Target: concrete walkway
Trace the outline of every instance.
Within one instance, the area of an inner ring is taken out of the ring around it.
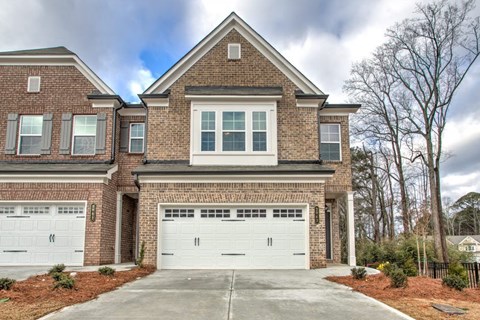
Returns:
[[[324,279],[325,273],[349,273],[349,268],[343,266],[317,270],[171,270],[159,271],[147,277],[126,285],[115,291],[101,295],[98,299],[85,303],[66,308],[59,312],[47,316],[43,319],[154,319],[171,320],[176,319],[207,320],[239,320],[272,319],[279,320],[296,319],[351,319],[360,320],[383,319],[412,319],[375,300],[353,291],[344,286],[332,283]]]
[[[0,278],[5,277],[11,278],[19,281],[24,280],[32,276],[44,274],[48,273],[48,271],[53,266],[0,266]],[[74,272],[97,271],[101,266],[91,266],[71,267],[67,266],[65,272]],[[117,271],[124,271],[129,270],[136,267],[133,263],[123,263],[121,264],[117,264],[107,265],[113,268]]]

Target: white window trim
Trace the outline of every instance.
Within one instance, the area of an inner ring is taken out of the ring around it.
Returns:
[[[341,124],[339,123],[321,123],[320,126],[320,144],[325,143],[335,143],[339,144],[339,160],[333,160],[321,159],[325,161],[336,162],[342,162],[343,155],[342,154],[342,143]],[[339,141],[325,141],[321,140],[321,126],[325,126],[323,125],[333,125],[338,126],[339,132]]]
[[[134,123],[130,123],[129,132],[129,153],[138,154],[142,154],[144,153],[145,145],[144,147],[145,139],[145,123],[139,122],[132,122]],[[141,137],[132,137],[132,135],[131,134],[133,125],[139,125],[139,124],[143,125],[143,136]],[[131,145],[132,139],[139,140],[141,139],[142,141],[142,151],[138,152],[132,152],[131,147]]]
[[[27,92],[30,93],[37,93],[41,91],[41,77],[39,76],[29,76],[27,81]],[[38,79],[38,90],[34,91],[32,90],[31,85],[31,81],[34,79]]]
[[[240,60],[241,58],[241,44],[239,43],[229,43],[228,46],[228,57],[227,55],[228,60]],[[231,58],[231,51],[233,47],[237,47],[238,48],[238,52],[239,54],[238,58]]]
[[[43,127],[43,115],[30,115],[26,114],[20,116],[19,126],[18,133],[17,155],[26,156],[36,156],[41,155],[40,153],[36,154],[24,154],[20,153],[20,149],[21,145],[22,137],[42,137]],[[40,117],[42,120],[42,126],[41,133],[39,134],[22,134],[21,131],[24,117]]]
[[[95,117],[96,121],[97,119],[97,115],[86,115],[81,114],[77,115],[74,115],[73,118],[72,132],[71,149],[71,155],[76,156],[92,156],[96,154],[95,152],[96,148],[96,133],[92,135],[93,134],[87,135],[75,135],[75,117]],[[95,137],[94,142],[94,149],[93,147],[94,152],[91,154],[75,154],[74,151],[74,146],[75,138],[76,136],[80,136],[91,137],[91,136]]]
[[[277,140],[277,126],[276,101],[237,102],[227,101],[192,101],[191,108],[190,165],[278,165]],[[223,142],[222,138],[223,130],[222,125],[224,111],[246,112],[246,151],[222,151],[223,147]],[[253,140],[252,121],[252,111],[266,112],[267,126],[267,151],[253,151],[252,138]],[[203,111],[208,111],[215,112],[215,126],[216,130],[215,151],[201,151],[201,115]]]

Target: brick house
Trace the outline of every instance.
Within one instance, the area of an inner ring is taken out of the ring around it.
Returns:
[[[357,111],[360,105],[328,104],[326,95],[295,68],[236,14],[232,14],[139,96],[141,104],[127,104],[117,95],[72,52],[63,47],[0,53],[0,117],[5,125],[0,130],[0,265],[50,265],[56,263],[91,265],[132,261],[137,257],[140,243],[145,243],[145,263],[162,268],[325,268],[327,261],[340,262],[340,211],[347,217],[348,259],[350,265],[355,265],[353,222],[353,201],[348,120],[349,114]]]

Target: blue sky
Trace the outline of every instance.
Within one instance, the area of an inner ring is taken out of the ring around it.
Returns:
[[[341,1],[309,0],[191,0],[162,1],[158,0],[24,0],[20,1],[0,0],[0,51],[59,46],[65,46],[76,53],[115,91],[127,101],[138,101],[137,96],[222,21],[233,10],[239,15],[322,90],[330,95],[329,102],[338,103],[348,101],[342,90],[343,82],[348,78],[351,64],[369,56],[374,49],[383,42],[385,30],[395,22],[411,16],[415,9],[415,0],[345,0]],[[469,191],[480,191],[480,149],[477,145],[480,138],[480,105],[480,61],[472,70],[456,97],[445,134],[445,146],[452,155],[443,165],[444,188],[443,194],[455,198]],[[476,16],[480,10],[476,7]]]

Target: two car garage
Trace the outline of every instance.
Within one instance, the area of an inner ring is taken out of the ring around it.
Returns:
[[[303,269],[308,268],[308,238],[308,217],[306,208],[299,206],[280,207],[270,206],[250,206],[246,207],[216,206],[186,206],[182,207],[168,206],[159,206],[159,239],[158,266],[163,269]]]

